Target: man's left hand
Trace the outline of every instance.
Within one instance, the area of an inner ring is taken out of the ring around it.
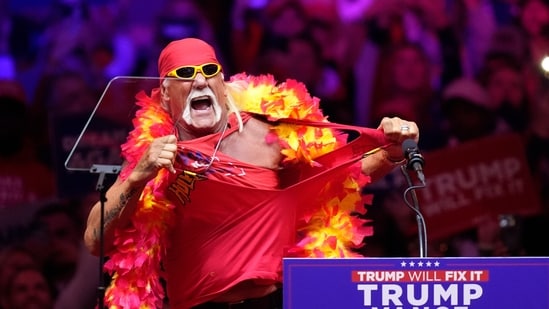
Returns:
[[[378,129],[382,130],[388,142],[392,143],[389,147],[385,148],[387,158],[392,161],[399,161],[404,159],[402,148],[402,142],[407,139],[412,139],[417,143],[419,139],[419,130],[417,124],[412,121],[407,121],[397,117],[384,117],[379,124]]]

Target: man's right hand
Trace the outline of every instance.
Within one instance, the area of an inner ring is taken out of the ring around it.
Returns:
[[[155,177],[161,168],[167,168],[170,172],[175,173],[175,170],[173,164],[176,156],[177,148],[177,139],[175,135],[167,135],[154,139],[137,164],[130,175],[130,179],[134,182],[140,183],[141,182],[145,183]]]

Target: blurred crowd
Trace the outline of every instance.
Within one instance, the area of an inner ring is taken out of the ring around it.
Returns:
[[[226,76],[242,72],[253,74],[271,74],[280,81],[290,78],[303,82],[312,94],[320,99],[321,108],[332,122],[375,127],[383,116],[397,116],[417,122],[421,131],[419,148],[426,153],[499,134],[519,134],[541,210],[533,216],[514,215],[485,218],[474,228],[430,243],[429,254],[439,256],[549,256],[549,155],[549,80],[542,63],[549,50],[549,0],[159,0],[154,2],[139,0],[74,0],[16,1],[0,0],[0,309],[39,308],[94,308],[97,288],[101,281],[97,257],[90,256],[82,247],[82,233],[91,200],[96,200],[96,174],[74,175],[63,168],[67,150],[95,107],[109,81],[118,76],[157,76],[156,61],[159,52],[170,40],[193,36],[204,39],[216,48]],[[417,241],[403,232],[403,222],[415,216],[403,205],[398,170],[371,188],[376,194],[367,214],[374,220],[374,236],[366,241],[364,256],[417,256]]]

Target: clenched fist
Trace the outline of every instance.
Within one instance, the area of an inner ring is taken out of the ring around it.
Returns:
[[[132,172],[131,177],[133,181],[146,183],[157,175],[158,171],[162,168],[167,168],[170,172],[175,173],[175,170],[173,164],[176,156],[177,148],[177,139],[175,135],[168,135],[166,136],[158,137],[152,141],[148,148],[144,153]]]

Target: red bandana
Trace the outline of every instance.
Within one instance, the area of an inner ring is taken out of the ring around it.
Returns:
[[[191,65],[200,65],[206,63],[219,63],[214,50],[212,46],[202,40],[193,38],[184,38],[184,39],[173,41],[164,48],[160,54],[158,64],[158,70],[161,77],[165,77],[171,71],[182,66]]]

